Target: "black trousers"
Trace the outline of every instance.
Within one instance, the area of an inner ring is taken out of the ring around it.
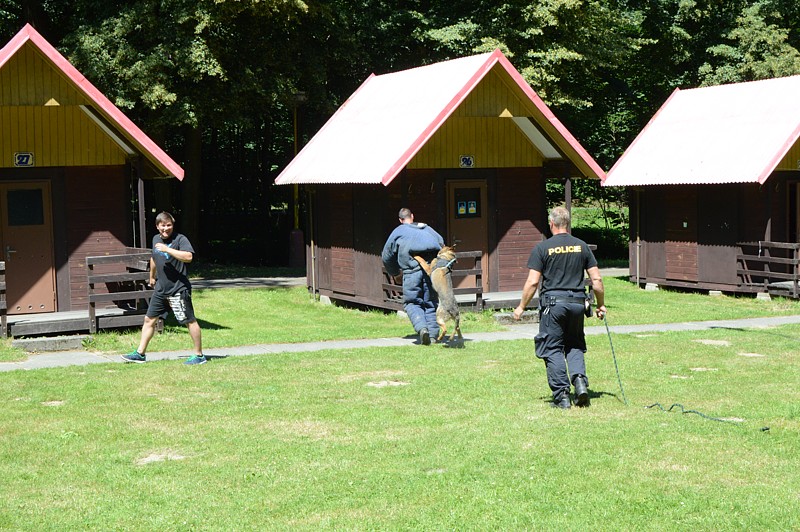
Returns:
[[[535,338],[536,356],[544,360],[549,385],[555,400],[559,400],[570,391],[570,386],[576,376],[586,376],[585,358],[586,348],[584,332],[584,302],[578,298],[563,300],[558,299],[551,305],[549,296],[543,296],[540,308],[540,319],[539,332]]]

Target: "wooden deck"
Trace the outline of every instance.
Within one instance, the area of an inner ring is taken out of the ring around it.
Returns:
[[[7,316],[8,335],[16,338],[57,334],[79,334],[91,332],[89,310],[33,314]],[[123,326],[135,326],[137,321],[140,327],[144,316],[142,311],[131,312],[120,309],[96,309],[96,325],[97,329],[117,328]]]

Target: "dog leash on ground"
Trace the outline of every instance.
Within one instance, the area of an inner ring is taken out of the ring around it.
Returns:
[[[628,404],[623,387],[618,366],[614,348],[610,332],[606,317],[606,313],[603,313],[603,319],[606,329],[609,340],[610,345],[615,368],[618,381],[624,404],[627,406]]]

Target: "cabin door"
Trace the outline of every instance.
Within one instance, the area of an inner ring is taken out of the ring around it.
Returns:
[[[456,246],[456,251],[462,252],[471,251],[480,251],[484,253],[481,259],[483,292],[488,292],[489,271],[488,242],[488,223],[487,182],[482,180],[447,180],[448,212],[448,237],[445,244]],[[454,279],[454,286],[461,287],[476,287],[475,276],[471,276]],[[454,269],[471,269],[474,263],[470,261],[456,263]]]
[[[48,182],[0,183],[0,247],[6,267],[6,298],[9,315],[48,312],[56,311],[56,292],[51,210],[50,186]]]

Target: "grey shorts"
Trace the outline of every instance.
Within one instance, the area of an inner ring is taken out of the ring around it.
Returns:
[[[191,290],[184,290],[172,296],[167,296],[163,294],[154,293],[150,300],[146,316],[150,318],[155,318],[159,317],[163,319],[167,317],[171,310],[177,321],[182,325],[196,321],[192,303]]]

